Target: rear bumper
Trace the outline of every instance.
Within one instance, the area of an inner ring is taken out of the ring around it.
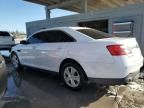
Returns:
[[[108,85],[117,85],[126,84],[130,81],[132,81],[139,78],[139,73],[140,73],[138,70],[137,72],[131,73],[127,76],[123,78],[89,78],[89,81],[92,82],[99,84]]]
[[[82,65],[83,68],[88,78],[92,78],[96,79],[94,78],[100,79],[98,78],[102,79],[100,78],[107,79],[113,79],[111,80],[115,79],[113,80],[117,79],[115,80],[120,79],[122,79],[126,77],[130,74],[132,73],[139,72],[141,67],[143,66],[143,57],[140,58],[140,59],[134,62],[128,63],[123,61],[119,62],[119,61],[112,63],[96,62],[90,62],[83,64]]]

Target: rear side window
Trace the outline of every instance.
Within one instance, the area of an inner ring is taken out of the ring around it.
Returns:
[[[4,32],[0,31],[0,36],[9,36],[11,35],[7,32]]]
[[[110,37],[106,36],[106,34],[101,32],[94,29],[78,29],[77,31],[86,35],[94,39],[101,39],[108,38]]]

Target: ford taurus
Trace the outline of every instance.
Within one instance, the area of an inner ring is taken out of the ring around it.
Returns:
[[[35,33],[31,36],[25,41],[20,41],[22,43],[12,48],[11,57],[14,67],[18,69],[23,66],[27,66],[37,68],[44,70],[49,70],[53,72],[58,72],[65,84],[70,88],[75,90],[81,88],[86,81],[94,81],[99,84],[107,84],[109,85],[122,84],[126,83],[129,79],[133,78],[139,71],[143,64],[143,58],[138,44],[137,43],[135,38],[128,38],[112,37],[107,34],[94,29],[82,27],[60,27],[54,28],[49,29],[41,30]]]

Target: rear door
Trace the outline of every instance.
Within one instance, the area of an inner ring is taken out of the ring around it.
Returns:
[[[74,42],[74,39],[64,32],[59,30],[53,30],[49,31],[45,31],[41,32],[37,38],[38,38],[43,42],[36,45],[38,46],[35,46],[35,50],[37,53],[35,55],[35,63],[43,69],[54,71],[56,71],[57,70],[60,63],[64,56],[65,50],[65,49],[69,43],[70,42]]]

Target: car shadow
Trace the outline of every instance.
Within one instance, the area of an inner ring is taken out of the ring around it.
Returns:
[[[46,108],[75,108],[86,107],[90,104],[96,101],[106,94],[106,89],[104,88],[98,88],[96,84],[88,84],[80,91],[73,91],[69,89],[68,90],[60,80],[58,74],[53,73],[46,71],[39,70],[30,68],[27,68],[17,71],[12,68],[11,64],[8,63],[7,66],[11,77],[12,77],[16,87],[21,91],[26,98],[27,102],[27,106],[22,102],[23,103],[18,103],[16,104],[20,107],[18,108],[24,108],[25,105],[28,108],[41,108],[39,107]],[[10,89],[9,89],[10,91],[12,90]]]

